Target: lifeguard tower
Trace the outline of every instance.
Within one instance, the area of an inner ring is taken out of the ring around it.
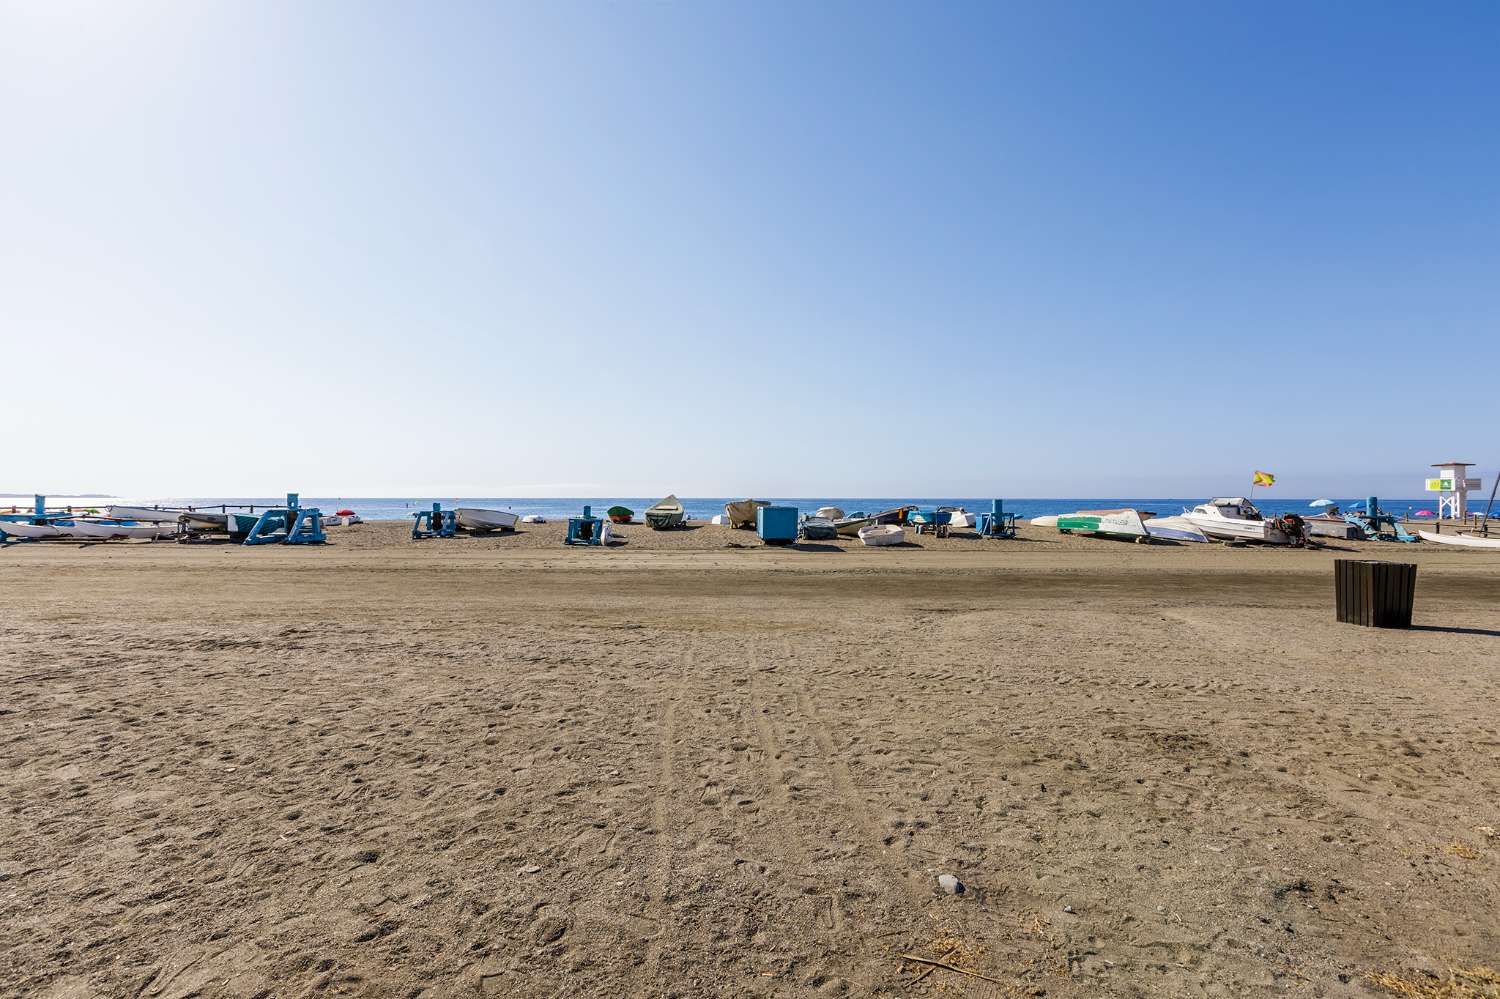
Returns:
[[[1438,472],[1437,477],[1426,479],[1426,491],[1439,493],[1437,512],[1440,519],[1464,520],[1467,516],[1467,491],[1481,489],[1481,479],[1467,477],[1467,469],[1475,463],[1459,462],[1445,462],[1432,465]]]

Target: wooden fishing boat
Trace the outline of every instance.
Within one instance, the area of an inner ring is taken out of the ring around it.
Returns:
[[[622,505],[615,505],[607,509],[606,515],[611,522],[617,524],[629,524],[633,522],[634,511],[629,508]]]
[[[644,517],[648,526],[655,530],[664,530],[682,526],[685,521],[685,511],[681,503],[675,495],[669,495],[644,511]]]
[[[455,508],[454,512],[459,527],[472,532],[483,533],[494,531],[507,531],[514,530],[520,518],[518,514],[508,511],[479,508]]]

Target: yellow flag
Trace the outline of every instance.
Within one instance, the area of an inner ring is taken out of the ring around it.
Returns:
[[[1266,472],[1256,470],[1253,475],[1253,484],[1257,486],[1270,486],[1274,485],[1275,478],[1273,474]]]

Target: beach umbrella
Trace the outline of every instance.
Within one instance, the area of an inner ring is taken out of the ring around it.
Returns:
[[[346,509],[341,509],[335,512],[335,516],[354,516],[355,512],[351,509],[344,508]]]
[[[1309,504],[1311,507],[1318,508],[1323,508],[1335,505],[1334,501],[1325,498],[1321,498],[1313,501]]]
[[[1436,517],[1435,511],[1423,509],[1415,512],[1414,516],[1423,517]]]

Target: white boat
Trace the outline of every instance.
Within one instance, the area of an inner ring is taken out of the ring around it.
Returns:
[[[1059,519],[1059,515],[1044,515],[1030,518],[1028,522],[1030,526],[1037,527],[1045,527],[1056,528]]]
[[[47,523],[41,524],[5,521],[0,523],[0,531],[11,537],[33,539],[55,538],[68,537],[71,533],[71,528]]]
[[[103,539],[120,538],[139,538],[154,539],[169,530],[159,523],[115,522],[92,520],[75,520],[70,531],[73,536]]]
[[[961,508],[939,508],[939,512],[948,512],[950,516],[949,523],[949,528],[974,528],[976,524],[976,515]]]
[[[530,514],[522,517],[520,522],[530,524],[543,524],[547,523],[545,516],[538,514]]]
[[[819,507],[811,516],[814,518],[823,519],[830,521],[837,521],[845,518],[845,513],[843,509],[832,506]]]
[[[887,524],[872,524],[861,528],[858,532],[859,539],[865,546],[889,546],[903,543],[905,539],[905,532],[899,525]]]
[[[1175,516],[1154,517],[1144,521],[1144,525],[1149,535],[1153,538],[1167,540],[1204,543],[1210,540],[1204,532],[1184,517]]]
[[[513,512],[479,508],[459,508],[454,509],[458,527],[475,532],[504,531],[513,530],[520,519],[519,515]]]
[[[125,506],[112,506],[104,507],[103,513],[105,517],[112,520],[129,521],[148,523],[177,523],[179,519],[186,511],[180,509]]]
[[[1479,537],[1465,534],[1453,535],[1445,535],[1419,530],[1417,535],[1425,541],[1446,545],[1462,547],[1492,549],[1500,549],[1500,539]],[[0,529],[7,526],[0,524]]]
[[[1266,519],[1245,497],[1225,498],[1215,498],[1184,513],[1182,517],[1211,538],[1226,540],[1249,541],[1268,544],[1291,545],[1296,539]]]
[[[1124,538],[1147,542],[1150,536],[1144,524],[1144,518],[1153,515],[1131,508],[1085,510],[1050,518],[1054,527],[1062,533],[1072,533]]]

